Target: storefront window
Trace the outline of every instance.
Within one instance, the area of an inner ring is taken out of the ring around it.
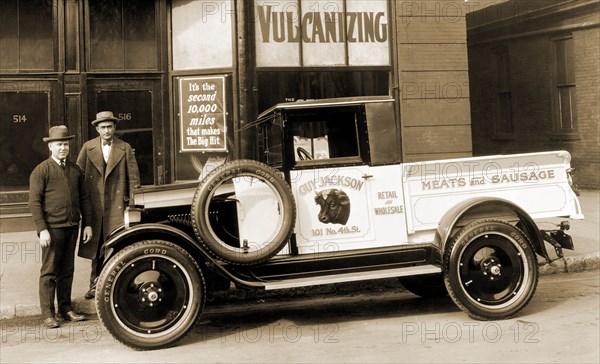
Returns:
[[[0,5],[0,69],[15,71],[55,71],[54,45],[53,8],[53,0],[1,0]]]
[[[0,188],[2,192],[21,190],[28,190],[29,176],[37,164],[49,157],[49,151],[47,145],[42,139],[47,134],[48,128],[49,92],[0,92]]]
[[[203,69],[226,68],[232,67],[233,61],[233,41],[232,30],[235,11],[233,1],[181,0],[172,0],[172,28],[173,70]]]
[[[389,71],[383,71],[300,71],[270,72],[258,72],[258,112],[261,112],[278,103],[303,99],[315,99],[339,97],[389,95]]]
[[[155,0],[147,0],[130,1],[122,0],[109,0],[97,1],[89,0],[88,4],[89,12],[89,66],[91,70],[157,70],[159,53],[157,48]]]

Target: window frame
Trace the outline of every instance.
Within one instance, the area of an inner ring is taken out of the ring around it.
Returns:
[[[495,69],[496,83],[494,101],[493,139],[498,140],[511,140],[515,138],[511,79],[510,52],[508,46],[500,46],[493,49],[493,54],[495,61]]]
[[[283,129],[284,133],[284,152],[286,164],[289,169],[301,169],[365,165],[369,165],[369,149],[366,143],[367,129],[365,114],[363,104],[355,105],[343,106],[344,109],[354,109],[355,120],[354,120],[357,154],[350,156],[340,156],[323,159],[301,160],[297,161],[295,157],[295,151],[293,139],[294,135],[292,128],[288,124],[294,122],[289,120],[289,114],[298,110],[283,110],[283,123],[287,126]],[[325,109],[328,113],[340,108],[340,106],[318,106],[310,110],[321,110]],[[329,143],[333,142],[329,137]],[[302,112],[308,109],[301,109]]]
[[[153,66],[141,67],[136,67],[137,65],[128,66],[128,60],[133,57],[127,53],[127,47],[128,43],[125,34],[126,27],[123,23],[125,22],[123,9],[123,5],[120,10],[121,22],[121,31],[122,53],[114,53],[112,57],[121,59],[121,65],[116,67],[104,67],[100,65],[96,65],[98,61],[94,59],[94,54],[97,50],[92,43],[92,23],[91,4],[94,0],[85,0],[84,12],[85,32],[84,38],[86,52],[85,59],[85,67],[88,72],[93,74],[120,73],[154,73],[161,72],[163,68],[162,63],[161,27],[160,10],[160,2],[157,0],[153,0],[154,17],[153,15],[154,24],[153,51],[148,54],[154,55]],[[120,0],[122,5],[127,2],[126,0]]]
[[[17,29],[17,46],[16,52],[18,53],[17,60],[17,64],[16,68],[4,68],[0,69],[0,73],[5,74],[30,74],[44,72],[54,73],[59,71],[59,49],[59,15],[62,10],[63,12],[62,2],[56,0],[52,0],[51,11],[51,17],[50,21],[51,27],[51,33],[45,41],[51,43],[50,49],[52,58],[51,65],[50,67],[43,67],[35,68],[23,66],[23,58],[26,58],[30,55],[24,54],[23,38],[27,38],[21,34],[21,26],[25,23],[25,27],[32,28],[20,16],[20,2],[23,0],[16,0]],[[40,55],[40,51],[39,47],[35,47],[34,52],[38,56]],[[39,28],[39,23],[35,25]]]
[[[552,112],[553,132],[551,136],[552,139],[567,140],[576,140],[580,139],[577,116],[576,79],[574,43],[574,38],[572,34],[565,34],[563,35],[551,38],[553,56],[552,103],[553,107]],[[565,127],[564,116],[562,107],[563,103],[562,95],[564,90],[568,90],[570,108],[569,113],[570,117],[568,121],[569,127]],[[559,57],[559,46],[563,46],[564,53],[563,58]]]

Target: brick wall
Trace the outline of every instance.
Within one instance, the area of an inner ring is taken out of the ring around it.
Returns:
[[[576,58],[577,112],[581,140],[571,143],[567,147],[573,155],[573,166],[577,168],[575,175],[579,184],[583,187],[600,188],[600,100],[600,28],[595,28],[573,33],[576,54]]]
[[[564,12],[554,16],[550,15],[536,22],[523,22],[507,21],[501,26],[496,25],[486,33],[484,24],[469,28],[469,43],[473,38],[478,41],[469,44],[469,70],[471,94],[471,112],[474,155],[504,154],[565,149],[571,153],[577,182],[583,188],[600,188],[600,142],[599,138],[600,110],[599,106],[600,52],[600,26],[598,22],[600,10],[590,7],[582,8],[577,12]],[[554,126],[554,84],[555,60],[553,38],[563,34],[572,34],[574,44],[577,116],[579,133],[577,139],[557,138]],[[513,134],[509,135],[495,135],[494,122],[496,115],[497,84],[494,52],[500,47],[508,50],[510,59],[510,76],[512,100]],[[559,6],[556,11],[562,11]]]

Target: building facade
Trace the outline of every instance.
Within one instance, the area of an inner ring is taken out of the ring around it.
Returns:
[[[470,13],[467,18],[473,140],[473,154],[478,155],[529,152],[564,149],[571,153],[577,185],[584,188],[600,189],[600,83],[600,2],[596,0],[513,0]]]
[[[247,133],[243,127],[272,104],[302,99],[371,95],[392,95],[395,99],[405,161],[471,156],[471,137],[465,17],[469,9],[462,0],[433,1],[349,0],[240,0],[236,1],[182,0],[7,0],[0,2],[0,147],[2,151],[0,182],[0,220],[3,230],[10,229],[7,218],[27,217],[28,177],[34,166],[49,155],[42,138],[51,126],[64,123],[75,136],[70,155],[74,160],[82,143],[98,135],[90,123],[98,111],[111,110],[120,118],[117,134],[135,148],[143,185],[162,184],[194,179],[225,159],[254,157],[255,136]]]

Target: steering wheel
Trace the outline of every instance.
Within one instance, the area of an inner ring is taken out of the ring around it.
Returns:
[[[298,156],[301,161],[306,160],[312,160],[313,158],[311,154],[305,149],[302,147],[297,147],[297,152]]]

